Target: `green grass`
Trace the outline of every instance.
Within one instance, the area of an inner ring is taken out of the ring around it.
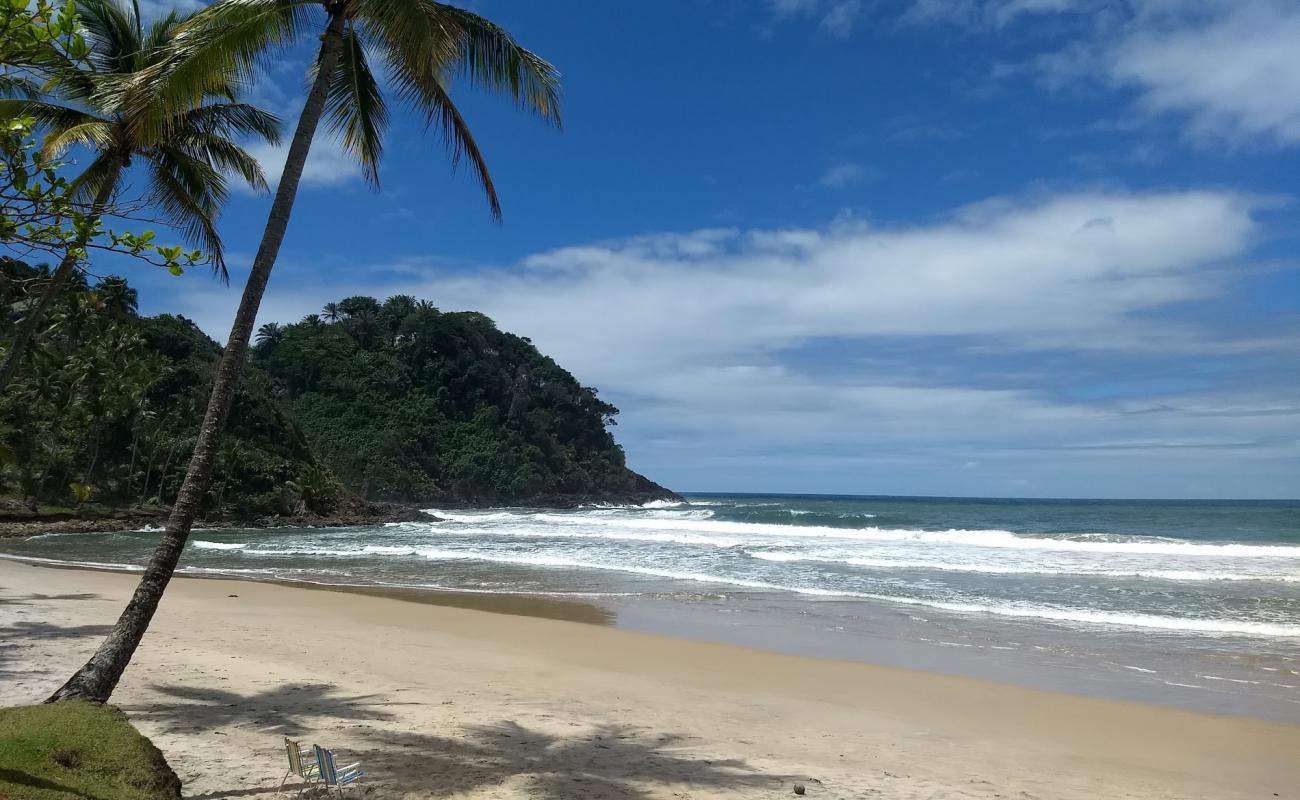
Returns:
[[[130,724],[123,713],[115,707],[75,701],[46,705],[0,708],[0,799],[12,800],[179,800],[181,784],[156,747]]]

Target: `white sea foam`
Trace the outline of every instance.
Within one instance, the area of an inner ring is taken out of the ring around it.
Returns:
[[[1176,581],[1247,581],[1300,582],[1300,576],[1292,574],[1253,574],[1200,570],[1125,569],[1091,569],[1075,567],[1017,566],[1006,564],[981,564],[844,556],[814,553],[796,553],[777,551],[757,551],[745,550],[746,555],[762,560],[781,563],[799,562],[832,563],[873,568],[896,569],[922,569],[970,573],[1021,575],[1070,575],[1125,578],[1143,578]]]
[[[550,527],[546,528],[529,528],[523,527],[506,530],[501,528],[485,527],[473,527],[456,530],[461,535],[503,535],[511,537],[569,539],[578,539],[608,541],[623,541],[701,545],[719,548],[735,547],[745,543],[744,539],[737,537],[722,537],[685,533],[673,533],[622,531],[587,532],[576,530]]]
[[[642,516],[653,519],[669,519],[702,520],[711,518],[715,515],[714,511],[706,509],[693,509],[685,510],[671,509],[669,510],[660,510],[644,512]]]
[[[1004,530],[990,529],[973,530],[955,529],[936,531],[871,527],[861,528],[838,528],[819,526],[800,526],[715,520],[688,520],[629,518],[594,518],[552,513],[538,513],[529,515],[511,514],[499,519],[564,526],[591,525],[602,527],[641,530],[688,530],[701,535],[723,535],[765,538],[814,538],[885,542],[910,542],[1008,549],[1051,550],[1082,552],[1208,556],[1224,558],[1247,557],[1276,557],[1300,559],[1300,546],[1279,545],[1219,544],[1203,544],[1161,539],[1149,539],[1121,541],[1023,535]],[[457,521],[484,521],[486,515]]]
[[[445,555],[458,560],[479,560],[494,563],[620,572],[679,580],[831,598],[857,598],[928,607],[951,611],[1106,626],[1135,627],[1159,630],[1216,634],[1241,634],[1272,637],[1300,637],[1300,625],[1233,620],[1173,617],[1159,615],[1048,607],[1024,603],[989,604],[975,603],[959,603],[872,593],[786,585],[722,575],[591,561],[569,557],[534,554],[507,555],[445,551]],[[440,560],[442,556],[438,551],[429,550],[422,553],[427,559]]]
[[[240,550],[248,547],[247,543],[228,543],[196,540],[192,543],[195,548],[201,549],[218,550]]]
[[[649,509],[676,508],[688,505],[681,501],[657,500],[644,503],[639,507]]]
[[[119,571],[142,572],[144,568],[139,565],[122,563],[56,559],[4,553],[0,553],[0,559],[22,562],[63,566],[72,566],[82,568]]]

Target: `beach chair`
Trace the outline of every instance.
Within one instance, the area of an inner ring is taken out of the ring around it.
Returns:
[[[299,776],[304,782],[299,791],[299,796],[313,782],[319,779],[318,768],[315,752],[302,748],[298,742],[285,737],[284,741],[288,759],[288,768],[277,792],[283,791],[285,785],[291,776]]]
[[[333,752],[316,745],[314,747],[318,771],[326,787],[327,792],[330,787],[335,788],[341,798],[343,795],[343,788],[359,779],[364,775],[359,762],[341,767],[336,767]]]

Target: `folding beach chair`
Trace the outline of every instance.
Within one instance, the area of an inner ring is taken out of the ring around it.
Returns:
[[[343,795],[343,788],[359,779],[364,775],[359,762],[336,768],[334,755],[331,751],[316,745],[314,747],[319,774],[324,782],[327,791],[331,786],[336,789],[341,798]]]
[[[285,785],[291,776],[299,776],[304,782],[299,791],[299,796],[313,782],[319,779],[318,766],[315,753],[311,750],[302,748],[297,741],[290,740],[285,736],[284,741],[288,759],[288,768],[277,791],[283,791]]]

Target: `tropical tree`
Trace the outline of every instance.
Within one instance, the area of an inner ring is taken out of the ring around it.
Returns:
[[[258,345],[266,346],[270,347],[280,343],[283,339],[284,333],[282,326],[277,323],[272,322],[262,325],[258,330],[256,340]]]
[[[107,701],[143,636],[171,578],[208,488],[223,430],[245,360],[260,304],[286,231],[309,150],[320,122],[326,118],[373,184],[377,185],[383,135],[388,119],[387,102],[368,63],[371,52],[380,55],[399,98],[424,115],[427,125],[441,129],[455,165],[465,155],[483,188],[494,220],[500,218],[500,204],[483,156],[449,91],[450,82],[458,76],[481,88],[506,95],[526,111],[559,125],[559,74],[546,61],[519,45],[507,31],[479,15],[431,0],[222,0],[201,11],[176,41],[176,72],[199,81],[233,68],[249,68],[269,50],[318,29],[319,48],[312,66],[313,80],[295,130],[261,240],[221,360],[186,475],[159,542],[132,597],[110,634],[88,661],[49,700],[80,698]],[[164,89],[178,103],[186,94]]]
[[[234,142],[234,138],[252,136],[277,143],[280,122],[273,115],[247,104],[234,102],[240,73],[232,68],[214,70],[196,82],[171,49],[182,20],[174,12],[145,27],[136,6],[120,0],[77,0],[76,7],[89,55],[81,62],[51,57],[33,67],[46,81],[44,88],[22,78],[12,78],[4,87],[12,94],[43,96],[0,100],[0,119],[33,118],[46,132],[42,154],[48,158],[76,146],[89,147],[94,158],[73,184],[74,192],[90,202],[85,225],[20,324],[0,366],[0,392],[4,391],[22,360],[40,323],[85,255],[87,247],[135,158],[141,160],[149,175],[146,200],[160,209],[168,221],[208,254],[215,272],[226,278],[215,218],[228,193],[227,174],[236,174],[256,188],[267,188],[259,162]],[[176,94],[188,98],[183,104],[171,101]],[[129,80],[148,73],[150,81]]]
[[[343,317],[343,313],[338,304],[334,302],[329,302],[324,306],[320,316],[326,321],[332,323],[338,322]]]
[[[130,287],[126,280],[118,276],[110,275],[101,280],[95,287],[95,293],[102,301],[109,314],[115,318],[121,318],[136,314],[138,306],[138,293],[134,288]]]

